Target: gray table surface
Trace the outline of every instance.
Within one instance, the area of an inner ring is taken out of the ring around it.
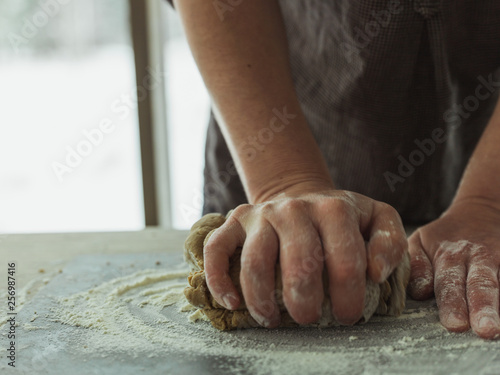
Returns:
[[[418,302],[408,301],[407,310],[401,318],[376,317],[363,326],[322,328],[320,336],[317,328],[283,329],[274,330],[254,329],[250,331],[220,332],[220,345],[236,346],[243,342],[260,346],[274,344],[263,358],[255,357],[252,366],[247,362],[241,363],[233,356],[211,356],[188,353],[183,349],[173,348],[163,355],[151,357],[132,353],[115,353],[90,356],[79,353],[73,346],[73,339],[82,333],[83,328],[63,325],[50,319],[50,309],[56,297],[62,297],[91,288],[101,282],[121,275],[152,267],[157,259],[164,265],[182,262],[181,252],[161,253],[106,255],[86,255],[74,259],[33,298],[25,305],[18,315],[18,332],[19,338],[18,367],[14,370],[8,367],[4,357],[0,365],[0,374],[68,374],[73,375],[88,374],[255,374],[276,373],[276,369],[283,367],[286,374],[319,373],[313,364],[316,352],[332,352],[331,358],[323,355],[323,359],[331,362],[332,370],[324,373],[347,374],[465,374],[483,375],[500,374],[500,342],[487,342],[476,337],[473,333],[451,334],[440,328],[435,301]],[[280,357],[273,358],[273,350],[293,350],[298,347],[307,367],[291,368],[276,362]],[[29,330],[22,328],[29,320],[34,310],[38,313],[37,325],[47,328],[39,330]],[[343,358],[354,358],[347,368],[335,369],[336,353],[342,353]],[[164,314],[171,317],[178,312],[165,308]],[[2,329],[2,343],[6,341]],[[360,350],[365,354],[360,358]]]

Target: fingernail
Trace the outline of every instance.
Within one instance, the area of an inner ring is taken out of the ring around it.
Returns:
[[[479,321],[478,326],[480,330],[494,328],[498,327],[499,323],[498,320],[488,316],[483,316]]]
[[[446,320],[446,324],[448,328],[458,328],[463,327],[466,323],[464,317],[460,314],[452,312],[447,316]]]
[[[378,267],[381,277],[382,280],[386,280],[389,275],[391,270],[389,264],[386,259],[383,255],[377,255],[374,260],[375,263]]]
[[[266,328],[267,328],[271,325],[271,321],[265,317],[259,314],[255,314],[254,319],[262,326]]]
[[[237,298],[232,294],[227,294],[222,297],[225,307],[230,310],[236,309],[238,302]]]

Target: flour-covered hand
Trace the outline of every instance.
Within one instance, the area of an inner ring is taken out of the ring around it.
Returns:
[[[409,239],[409,248],[412,268],[408,293],[415,299],[426,299],[435,294],[439,310],[440,321],[448,330],[458,332],[466,331],[471,327],[476,334],[483,338],[491,339],[500,338],[499,296],[500,240],[500,210],[485,200],[464,200],[453,204],[440,218],[417,230]]]
[[[367,273],[375,283],[385,280],[401,261],[407,248],[406,236],[398,213],[388,205],[354,193],[334,189],[315,192],[303,192],[278,196],[263,203],[242,205],[236,208],[226,222],[211,236],[204,249],[204,260],[207,284],[214,298],[221,304],[230,309],[238,308],[240,299],[228,274],[229,259],[237,247],[242,246],[240,281],[245,302],[253,318],[263,326],[274,327],[280,324],[280,316],[275,297],[275,266],[278,261],[281,267],[283,290],[283,301],[289,314],[297,323],[306,324],[317,321],[321,316],[321,308],[324,295],[322,273],[324,267],[328,270],[332,313],[339,322],[345,324],[354,324],[362,317]]]

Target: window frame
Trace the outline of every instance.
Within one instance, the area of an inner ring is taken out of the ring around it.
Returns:
[[[155,226],[175,231],[172,224],[172,212],[170,180],[167,116],[166,117],[167,105],[164,82],[158,85],[153,85],[145,99],[138,102],[139,130],[143,188],[144,214],[146,227]],[[163,49],[166,33],[166,17],[163,17],[162,0],[129,0],[131,28],[135,63],[137,88],[141,87],[143,80],[149,74],[148,70],[157,67],[164,72],[165,68]]]

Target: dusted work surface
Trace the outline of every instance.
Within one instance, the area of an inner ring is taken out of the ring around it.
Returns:
[[[5,262],[5,266],[0,263],[0,280],[6,279],[7,273],[6,262],[11,261],[17,261],[17,287],[24,287],[39,276],[41,271],[47,274],[61,270],[67,262],[73,260],[76,256],[84,254],[116,254],[150,252],[179,252],[183,247],[184,240],[188,236],[188,231],[170,231],[154,228],[148,228],[142,231],[124,232],[71,233],[16,234],[0,234],[0,261]],[[6,290],[6,284],[0,282],[0,292]]]
[[[364,325],[349,327],[282,329],[272,330],[256,329],[227,332],[218,332],[205,321],[192,322],[188,320],[193,311],[179,311],[184,303],[174,303],[180,295],[186,282],[184,277],[186,270],[180,251],[156,253],[107,255],[89,255],[75,258],[24,306],[18,316],[18,368],[14,372],[6,366],[5,358],[0,365],[0,373],[43,374],[235,374],[444,374],[500,374],[500,342],[489,342],[476,338],[472,333],[452,334],[445,331],[438,322],[437,310],[434,301],[420,302],[408,301],[407,309],[400,318],[375,317]],[[155,297],[166,297],[158,302]],[[95,294],[100,295],[91,304]]]

